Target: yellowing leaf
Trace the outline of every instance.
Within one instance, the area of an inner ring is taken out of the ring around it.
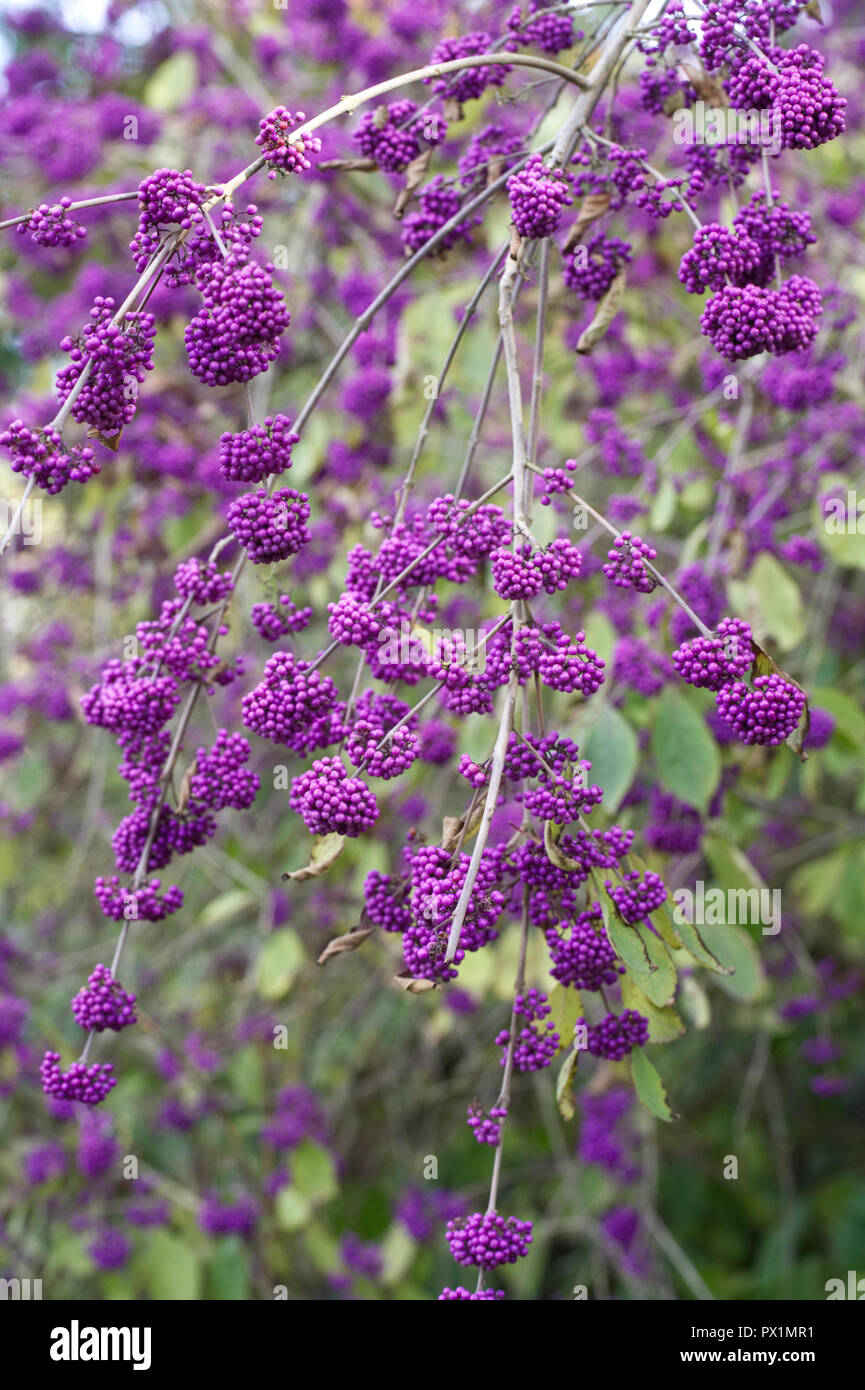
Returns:
[[[159,112],[174,111],[193,95],[198,85],[198,65],[195,55],[188,49],[179,49],[156,68],[144,88],[143,105]]]
[[[278,999],[288,993],[298,972],[305,962],[305,953],[299,937],[293,929],[287,928],[275,932],[270,936],[262,949],[257,962],[256,980],[258,992],[266,999]]]
[[[282,875],[284,880],[303,881],[323,875],[332,865],[342,852],[347,838],[337,833],[330,833],[323,836],[316,836],[313,841],[309,864],[303,868]]]

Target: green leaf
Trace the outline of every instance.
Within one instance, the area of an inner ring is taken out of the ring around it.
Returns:
[[[717,744],[696,708],[672,686],[667,686],[659,697],[651,743],[661,785],[680,800],[705,812],[720,780],[721,764]]]
[[[558,981],[549,992],[548,999],[550,1011],[549,1019],[560,1036],[559,1051],[564,1050],[573,1036],[574,1027],[578,1019],[584,1016],[584,1010],[579,992],[571,987],[564,987]]]
[[[626,1008],[634,1009],[649,1020],[649,1042],[662,1044],[676,1040],[684,1034],[685,1029],[681,1019],[672,1006],[660,1008],[641,989],[631,975],[625,974],[620,980],[623,1002]]]
[[[739,925],[725,924],[712,925],[703,924],[699,930],[709,948],[721,962],[731,968],[731,973],[718,980],[721,987],[734,997],[751,1003],[764,992],[766,982],[757,949],[748,933]]]
[[[310,1205],[302,1195],[292,1186],[280,1188],[276,1196],[275,1207],[276,1222],[280,1229],[287,1231],[294,1231],[304,1226],[311,1215],[312,1209]]]
[[[560,869],[566,872],[572,872],[580,867],[579,862],[565,855],[559,848],[559,844],[563,831],[563,827],[551,821],[544,821],[544,843],[545,851],[550,862]]]
[[[174,111],[193,95],[198,85],[198,66],[195,54],[188,49],[180,49],[158,66],[149,79],[144,89],[143,102],[145,106],[159,112]]]
[[[819,687],[813,691],[810,702],[812,709],[820,708],[829,713],[835,720],[838,732],[854,746],[861,749],[865,747],[865,714],[859,706],[849,695],[832,687]]]
[[[573,1119],[575,1112],[573,1093],[573,1081],[578,1067],[579,1053],[575,1046],[564,1060],[558,1074],[556,1089],[556,1098],[559,1111],[565,1120]]]
[[[817,540],[824,553],[843,568],[865,569],[865,517],[857,512],[858,491],[848,479],[839,473],[822,476],[818,495],[814,501],[814,518]],[[823,498],[828,501],[824,510]]]
[[[592,878],[598,893],[605,928],[610,942],[620,959],[628,969],[639,975],[648,975],[652,968],[643,943],[635,928],[624,923],[605,890],[599,890],[594,872]]]
[[[599,705],[597,714],[580,743],[581,755],[591,763],[590,783],[601,786],[604,792],[604,806],[610,815],[614,814],[631,785],[639,763],[639,749],[636,735],[630,724],[614,706],[605,703]]]
[[[338,1194],[339,1189],[334,1162],[328,1150],[307,1140],[305,1140],[293,1150],[290,1165],[294,1189],[302,1195],[313,1206],[322,1204]]]
[[[250,1297],[250,1279],[249,1256],[239,1237],[232,1237],[219,1243],[219,1248],[207,1271],[208,1297],[216,1301],[244,1301]]]
[[[414,1240],[401,1223],[393,1223],[380,1245],[380,1250],[383,1263],[382,1279],[386,1286],[398,1285],[408,1272],[414,1258],[417,1248]]]
[[[693,975],[682,975],[680,982],[678,1003],[681,1009],[690,1023],[698,1030],[706,1029],[711,1019],[711,1004],[707,993],[703,987]]]
[[[271,934],[264,946],[257,961],[256,981],[258,991],[264,998],[272,1000],[280,998],[287,994],[298,972],[305,962],[305,953],[299,937],[293,929],[287,928]]]
[[[847,861],[847,849],[839,849],[803,864],[791,874],[791,885],[797,908],[808,917],[818,916],[827,911],[838,893]]]
[[[752,888],[763,889],[767,886],[756,869],[741,849],[731,842],[719,836],[705,835],[702,841],[702,846],[711,867],[714,878],[725,889],[739,890],[745,886]]]
[[[630,1068],[637,1095],[644,1107],[652,1114],[661,1120],[668,1121],[678,1118],[671,1110],[658,1072],[646,1055],[644,1048],[636,1048],[630,1055]]]
[[[208,903],[199,914],[198,918],[200,926],[209,927],[223,925],[246,910],[256,906],[256,897],[246,889],[233,889],[219,895]]]
[[[640,987],[658,1008],[663,1008],[672,1003],[676,987],[676,968],[664,943],[648,927],[641,923],[635,928],[643,943],[651,965],[656,968],[648,975],[641,975]]]
[[[652,533],[665,531],[672,520],[676,510],[677,496],[672,480],[668,477],[664,477],[661,481],[652,503],[649,516],[649,527]]]
[[[198,1301],[201,1296],[201,1269],[197,1253],[186,1240],[166,1230],[159,1230],[154,1235],[145,1259],[145,1277],[147,1281],[147,1293],[151,1299],[161,1301]]]
[[[684,949],[697,961],[713,972],[722,975],[731,974],[731,968],[722,963],[705,942],[702,927],[698,930],[696,926],[684,920],[680,922],[674,917],[674,929],[681,942]]]
[[[796,583],[777,559],[767,551],[762,551],[758,556],[744,580],[731,582],[729,586],[730,593],[736,603],[743,608],[750,621],[758,642],[770,637],[781,651],[790,651],[804,638],[806,630],[805,611],[801,593]]]

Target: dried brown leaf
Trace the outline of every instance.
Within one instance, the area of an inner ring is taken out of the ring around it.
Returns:
[[[342,852],[346,837],[335,833],[314,837],[309,862],[305,867],[282,875],[282,879],[300,882],[323,875],[332,865]]]
[[[588,354],[592,348],[606,333],[619,309],[626,283],[626,275],[624,270],[620,270],[602,299],[598,303],[592,322],[581,335],[575,350],[581,354]]]
[[[405,185],[398,195],[393,212],[394,217],[398,220],[402,218],[414,192],[423,182],[426,177],[432,157],[433,150],[430,146],[409,163],[405,171]]]
[[[417,978],[403,973],[392,977],[394,981],[403,991],[415,994],[426,992],[440,987],[440,982],[423,978]]]
[[[191,791],[191,780],[197,770],[197,760],[193,760],[185,772],[180,785],[177,804],[177,812],[181,813],[185,810],[188,803]]]
[[[442,835],[441,848],[448,852],[452,852],[459,842],[465,823],[465,817],[445,816],[442,823]],[[464,843],[476,833],[483,815],[483,802],[475,806],[468,825],[462,838]]]
[[[319,162],[316,167],[322,170],[327,170],[351,172],[374,172],[379,168],[375,159],[358,157],[356,158],[337,158]]]
[[[679,64],[699,96],[703,100],[711,107],[725,109],[729,106],[729,99],[722,85],[719,74],[708,74],[698,59],[691,57],[684,57]]]
[[[109,436],[103,435],[99,429],[95,427],[91,427],[88,431],[87,437],[96,440],[112,451],[117,452],[121,441],[122,431],[118,431],[117,435]]]
[[[562,247],[563,254],[569,252],[577,245],[581,243],[588,228],[606,212],[611,202],[611,195],[608,191],[584,195],[577,212],[577,219],[569,231]]]
[[[322,967],[330,958],[358,949],[374,930],[373,925],[362,925],[330,941],[321,953],[317,959],[317,964]]]

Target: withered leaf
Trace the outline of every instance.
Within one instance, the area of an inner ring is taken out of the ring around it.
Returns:
[[[574,1117],[575,1111],[573,1092],[573,1082],[577,1071],[579,1059],[579,1053],[575,1046],[564,1060],[557,1077],[556,1093],[557,1105],[560,1113],[565,1120],[569,1120]]]
[[[685,73],[700,98],[713,108],[726,109],[729,105],[729,98],[723,87],[719,75],[707,73],[701,63],[696,58],[686,57],[681,59],[679,65]]]
[[[443,818],[441,848],[448,852],[453,851],[459,842],[465,823],[466,817],[447,816]],[[482,801],[474,807],[463,837],[463,844],[476,833],[483,815],[483,805]]]
[[[117,452],[121,441],[122,431],[118,431],[117,435],[109,436],[103,435],[101,431],[96,427],[92,427],[88,430],[87,437],[95,439],[113,452]]]
[[[358,949],[374,930],[373,925],[362,925],[330,941],[321,953],[317,959],[317,964],[322,967],[330,958]]]
[[[752,677],[763,675],[777,674],[805,695],[806,693],[801,685],[785,671],[752,639],[751,644],[754,654],[754,660],[751,670]],[[808,761],[808,754],[803,749],[803,742],[809,731],[811,716],[810,706],[806,695],[805,706],[802,719],[796,729],[786,739],[787,746],[804,762]]]
[[[395,983],[406,992],[417,994],[440,988],[440,982],[423,978],[417,978],[404,973],[392,977]]]
[[[577,219],[569,231],[562,247],[563,254],[569,252],[576,246],[581,243],[587,229],[607,211],[611,200],[611,195],[608,191],[584,195],[577,212]]]
[[[663,115],[671,116],[677,111],[684,108],[686,102],[685,93],[681,88],[677,88],[667,96],[662,105]]]
[[[191,791],[191,780],[197,770],[197,760],[194,760],[186,770],[182,779],[178,795],[177,812],[182,813],[185,809],[188,803]]]
[[[308,865],[298,870],[281,875],[283,880],[303,881],[323,875],[340,855],[344,847],[346,837],[335,832],[326,835],[314,837]]]
[[[405,171],[405,185],[398,195],[393,212],[394,217],[398,220],[402,218],[413,193],[423,182],[428,171],[433,151],[430,146],[409,163]]]
[[[444,100],[443,107],[443,111],[444,119],[449,123],[458,122],[462,117],[462,108],[460,103],[455,97],[448,97]]]
[[[564,854],[558,847],[562,832],[562,828],[551,821],[544,821],[544,846],[548,859],[557,867],[565,871],[573,871],[581,867],[578,863]]]
[[[599,301],[592,321],[581,335],[576,346],[577,354],[588,354],[592,348],[606,333],[618,311],[626,284],[626,274],[624,270],[619,270],[604,297]]]
[[[316,167],[322,170],[328,170],[352,172],[374,172],[379,167],[374,159],[358,157],[356,158],[337,158],[319,162]]]

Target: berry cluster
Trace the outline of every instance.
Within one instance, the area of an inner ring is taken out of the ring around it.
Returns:
[[[534,1072],[549,1066],[554,1058],[561,1039],[552,1022],[547,1021],[542,1030],[539,1025],[552,1012],[546,995],[532,988],[526,995],[517,995],[514,1002],[514,1013],[525,1018],[527,1024],[515,1034],[513,1064],[519,1072]],[[509,1030],[505,1029],[496,1034],[495,1043],[504,1049],[500,1065],[505,1066],[510,1038]]]
[[[532,1239],[532,1222],[503,1217],[493,1210],[486,1213],[476,1213],[449,1221],[447,1225],[447,1238],[453,1258],[461,1267],[478,1266],[483,1269],[492,1269],[506,1263],[515,1263],[518,1258],[525,1256]]]
[[[577,247],[571,260],[566,260],[563,275],[564,284],[585,301],[596,301],[603,298],[622,266],[632,260],[630,244],[618,238],[598,234],[582,247]]]
[[[587,1025],[585,1018],[578,1019],[576,1027],[586,1027],[586,1049],[594,1056],[612,1061],[619,1061],[635,1048],[644,1046],[648,1040],[648,1020],[634,1010],[626,1009],[620,1014],[607,1013],[598,1024]]]
[[[373,111],[365,113],[352,137],[363,157],[374,160],[380,169],[389,173],[400,173],[421,153],[420,136],[421,122],[412,120],[417,110],[417,104],[409,99],[402,99],[380,106]],[[435,122],[430,122],[427,129],[439,139],[443,136],[443,121],[438,117]]]
[[[263,151],[270,180],[308,170],[311,166],[310,155],[321,151],[320,137],[308,134],[291,138],[289,134],[296,126],[302,126],[306,120],[304,112],[291,113],[281,105],[259,121],[259,132],[254,141]]]
[[[612,549],[608,553],[608,560],[603,566],[603,572],[616,587],[631,588],[638,592],[651,593],[657,585],[657,581],[644,565],[646,560],[653,561],[657,555],[656,550],[636,535],[632,535],[629,531],[625,531],[615,538]]]
[[[693,246],[684,254],[679,268],[678,277],[689,293],[703,293],[707,288],[721,289],[729,282],[741,284],[752,278],[761,262],[761,247],[738,225],[730,229],[718,223],[707,223],[695,231]]]
[[[346,753],[353,766],[361,767],[366,774],[388,780],[401,775],[410,767],[418,756],[420,744],[417,734],[404,725],[383,736],[380,728],[360,719],[353,727],[346,742]]]
[[[482,65],[433,78],[425,78],[424,82],[432,85],[434,92],[446,95],[459,104],[479,98],[489,86],[502,86],[511,68],[507,63],[486,66]],[[465,35],[445,38],[436,45],[428,60],[431,65],[452,61],[489,52],[494,44],[490,34],[484,31],[474,31]]]
[[[18,235],[28,235],[35,244],[44,247],[62,247],[67,248],[75,245],[87,235],[86,228],[68,213],[73,200],[65,195],[54,205],[42,204],[35,208],[24,222],[18,224],[17,229]]]
[[[253,605],[251,612],[251,620],[259,635],[266,641],[275,642],[282,636],[301,631],[307,626],[313,615],[312,607],[297,608],[290,596],[282,594],[276,603],[259,602]]]
[[[101,471],[93,450],[90,446],[66,446],[60,434],[51,427],[29,428],[21,419],[15,419],[0,434],[0,446],[11,453],[11,470],[30,478],[50,495],[58,494],[71,480],[82,483]]]
[[[625,968],[617,963],[615,953],[600,926],[602,918],[600,906],[596,902],[570,922],[562,922],[546,930],[545,934],[551,957],[550,974],[564,986],[595,991],[605,984],[612,985]]]
[[[200,219],[200,210],[208,191],[194,177],[190,170],[182,171],[162,167],[146,177],[138,189],[139,215],[138,229],[129,247],[137,272],[142,272],[158,248],[163,231],[172,225],[188,233]]]
[[[223,728],[218,731],[216,741],[210,749],[198,748],[189,782],[189,804],[193,809],[219,811],[227,807],[238,810],[248,809],[254,801],[260,782],[258,775],[245,767],[250,757],[250,744],[239,732],[229,732]]]
[[[82,987],[71,1001],[72,1012],[78,1024],[84,1029],[102,1032],[107,1028],[117,1032],[137,1021],[134,1011],[136,996],[125,992],[106,965],[98,964],[89,977],[87,985]]]
[[[446,1286],[438,1296],[438,1301],[496,1301],[504,1298],[504,1291],[499,1290],[483,1289],[479,1291],[470,1291],[463,1286],[457,1286],[454,1290]]]
[[[293,780],[290,795],[290,807],[302,817],[308,829],[315,835],[339,834],[354,838],[374,824],[379,814],[375,796],[360,778],[349,776],[342,761],[335,756],[315,761],[307,771]]]
[[[658,874],[648,870],[642,878],[638,871],[634,870],[624,874],[624,884],[613,885],[609,880],[604,883],[608,893],[623,920],[630,925],[645,921],[663,904],[667,897],[666,886]]]
[[[743,620],[727,617],[720,621],[711,638],[699,636],[680,645],[672,654],[673,663],[681,678],[690,684],[716,692],[729,681],[744,679],[754,660],[751,626]]]
[[[214,561],[203,562],[194,557],[180,563],[175,571],[173,583],[176,591],[181,597],[188,598],[195,604],[201,606],[219,603],[234,590],[234,579],[229,571],[219,572]]]
[[[196,283],[202,295],[202,306],[186,328],[184,336],[191,372],[203,383],[212,387],[248,381],[266,370],[279,353],[281,334],[287,329],[290,319],[281,295],[272,282],[273,264],[261,265],[248,259],[244,251],[232,251],[223,262],[203,265],[196,274]]]
[[[276,652],[265,664],[262,682],[242,699],[242,716],[244,725],[261,737],[276,743],[296,747],[296,740],[303,737],[316,721],[329,717],[337,703],[337,691],[332,679],[318,670],[310,671],[308,662],[300,661],[290,652]]]
[[[775,673],[756,677],[752,691],[741,681],[735,681],[723,686],[716,695],[717,712],[744,744],[774,746],[784,742],[798,726],[805,708],[806,698],[803,692],[796,686]]]
[[[499,1144],[501,1135],[501,1121],[507,1117],[507,1108],[493,1106],[486,1116],[479,1104],[475,1103],[468,1108],[467,1122],[476,1141],[490,1145],[494,1147]]]
[[[507,188],[514,228],[521,237],[538,239],[550,236],[557,230],[563,207],[573,202],[567,177],[559,171],[548,169],[539,153],[531,156],[525,165],[508,179]]]
[[[116,434],[134,418],[139,387],[153,366],[153,342],[156,330],[155,316],[148,312],[128,312],[118,324],[114,322],[115,302],[111,297],[97,296],[90,312],[90,323],[84,326],[76,339],[66,335],[59,346],[70,355],[70,362],[58,371],[56,382],[59,399],[64,403],[89,365],[89,373],[71,408],[73,417],[106,435]]]
[[[815,283],[806,277],[794,276],[775,291],[752,284],[743,287],[727,286],[707,302],[700,320],[702,330],[716,349],[731,362],[751,357],[765,351],[777,354],[801,350],[810,346],[816,336],[822,305],[820,291]]]
[[[425,246],[445,225],[458,215],[463,201],[459,192],[445,181],[443,175],[438,175],[421,189],[417,207],[407,214],[403,221],[401,239],[408,253],[415,253]],[[475,213],[456,223],[437,243],[435,254],[441,256],[462,241],[471,243],[473,230],[483,220]]]
[[[117,1083],[113,1073],[113,1065],[109,1063],[87,1065],[81,1062],[75,1062],[66,1073],[62,1072],[60,1066],[61,1056],[58,1052],[46,1051],[40,1067],[40,1076],[44,1093],[58,1100],[79,1102],[92,1105],[100,1103]]]
[[[255,564],[275,563],[297,553],[311,539],[307,523],[311,512],[307,495],[290,488],[277,488],[270,497],[265,488],[238,497],[228,508],[228,525],[236,540],[244,547],[251,562]]]
[[[254,483],[263,482],[268,476],[280,474],[291,467],[291,451],[299,436],[291,432],[289,417],[278,413],[275,417],[266,417],[262,423],[236,433],[225,432],[220,436],[219,465],[224,477],[233,482]]]
[[[566,14],[556,13],[546,5],[545,0],[529,0],[527,15],[524,20],[520,5],[516,5],[507,22],[509,40],[520,46],[535,46],[548,53],[555,54],[571,47],[582,34],[575,35],[572,16]]]
[[[587,699],[603,685],[605,662],[597,656],[596,650],[586,645],[586,633],[580,630],[572,640],[564,634],[557,638],[554,651],[546,648],[541,651],[537,661],[537,673],[541,681],[546,687],[564,693],[580,693]]]

